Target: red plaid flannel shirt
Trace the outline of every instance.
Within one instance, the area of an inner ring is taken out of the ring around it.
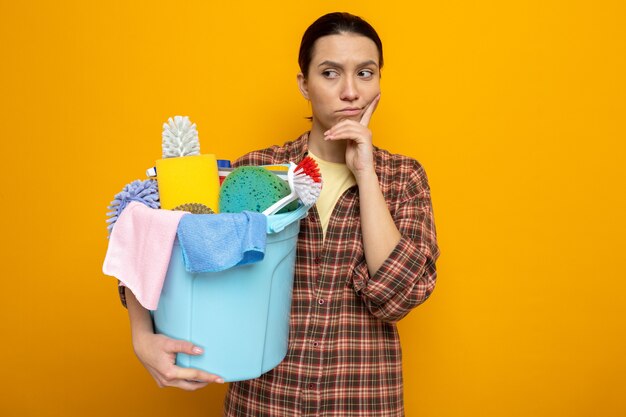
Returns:
[[[283,362],[271,371],[254,380],[231,383],[224,406],[225,416],[403,416],[403,390],[400,341],[395,323],[428,298],[434,289],[436,277],[435,261],[439,256],[427,177],[421,165],[415,160],[374,148],[376,170],[382,191],[394,220],[402,236],[400,241],[375,275],[370,277],[365,260],[360,227],[358,186],[353,186],[340,197],[331,216],[325,241],[316,209],[311,209],[307,218],[302,220],[298,242],[288,352]],[[275,146],[245,155],[234,165],[267,165],[300,161],[307,153],[308,132],[281,147]]]

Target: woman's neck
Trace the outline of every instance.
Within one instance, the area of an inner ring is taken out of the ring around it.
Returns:
[[[324,134],[325,129],[321,128],[314,120],[308,140],[308,148],[313,154],[325,161],[336,163],[345,163],[346,141],[342,140],[334,141],[328,141],[324,139]]]

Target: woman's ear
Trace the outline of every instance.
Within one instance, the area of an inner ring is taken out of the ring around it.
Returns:
[[[297,76],[298,87],[299,87],[301,93],[305,99],[309,100],[308,87],[307,81],[304,75],[300,72]]]

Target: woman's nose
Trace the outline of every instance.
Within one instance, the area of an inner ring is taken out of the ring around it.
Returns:
[[[344,78],[344,82],[342,86],[341,95],[340,99],[348,101],[353,101],[359,98],[357,86],[355,80],[349,77]]]

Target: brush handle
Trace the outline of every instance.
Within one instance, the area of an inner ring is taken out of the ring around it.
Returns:
[[[291,202],[300,199],[306,205],[311,206],[318,199],[321,189],[321,180],[317,165],[313,159],[307,156],[303,159],[299,165],[290,162],[287,177],[288,183],[291,190],[290,194],[284,197],[266,209],[263,213],[266,216],[274,214]]]
[[[267,216],[274,214],[284,207],[298,198],[297,194],[292,191],[290,194],[282,198],[273,204],[261,213]]]

